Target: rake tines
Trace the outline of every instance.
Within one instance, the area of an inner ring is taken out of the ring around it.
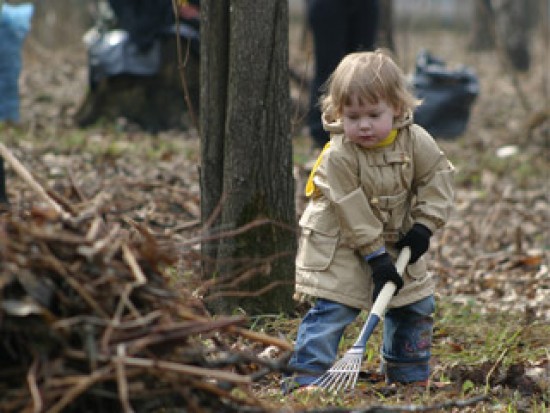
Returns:
[[[338,361],[326,372],[312,384],[326,389],[330,391],[340,391],[351,390],[355,387],[362,362],[364,348],[354,346],[344,354],[344,356]]]

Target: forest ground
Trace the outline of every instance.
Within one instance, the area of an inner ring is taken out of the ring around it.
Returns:
[[[513,74],[502,67],[499,52],[473,52],[467,49],[467,33],[439,29],[398,34],[398,58],[406,70],[412,70],[416,52],[425,47],[450,65],[464,64],[473,68],[480,78],[481,92],[473,107],[467,131],[457,139],[437,141],[457,168],[456,210],[448,225],[436,235],[430,251],[431,270],[438,274],[438,308],[436,316],[432,386],[426,391],[404,387],[389,387],[380,381],[361,381],[356,392],[344,396],[314,394],[281,396],[276,376],[255,388],[256,395],[275,409],[304,410],[329,406],[417,405],[434,406],[443,402],[487,395],[486,401],[473,402],[460,411],[526,411],[547,412],[550,408],[550,315],[549,230],[550,124],[539,115],[548,111],[548,55],[539,36],[534,38],[532,70],[524,74]],[[199,194],[198,172],[199,142],[195,131],[171,131],[151,135],[122,120],[82,129],[74,127],[72,116],[86,91],[86,54],[78,47],[59,50],[47,50],[33,40],[25,45],[24,69],[21,78],[21,105],[22,121],[20,127],[0,126],[1,139],[42,183],[63,194],[69,179],[89,199],[102,192],[111,195],[110,213],[125,215],[147,224],[159,234],[182,241],[197,229]],[[272,315],[254,317],[251,327],[293,339],[302,309],[297,308],[295,319]],[[293,142],[297,175],[303,177],[304,165],[311,157],[308,138],[299,114],[294,117]],[[34,194],[8,170],[8,192],[13,208],[26,209],[34,200]],[[302,50],[298,39],[291,37],[291,66],[308,73],[312,58]],[[364,370],[376,375],[378,334],[369,345]],[[351,343],[359,327],[357,323],[345,334],[344,349]],[[293,91],[295,99],[307,99],[307,91]],[[193,272],[197,263],[186,261],[184,271]],[[526,108],[520,96],[525,95],[530,107]],[[298,214],[304,200],[297,197]]]

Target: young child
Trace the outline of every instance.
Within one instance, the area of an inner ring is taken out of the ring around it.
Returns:
[[[368,309],[386,282],[393,281],[398,289],[384,318],[382,365],[388,383],[428,382],[432,337],[435,281],[427,271],[423,255],[428,249],[431,235],[446,222],[453,208],[453,167],[428,133],[413,122],[412,111],[419,103],[408,90],[404,74],[384,51],[350,53],[341,62],[328,80],[326,92],[321,102],[324,128],[331,133],[331,138],[321,153],[306,185],[306,194],[311,198],[300,222],[302,232],[296,262],[296,294],[299,298],[315,297],[315,304],[302,320],[289,366],[302,372],[285,381],[283,387],[287,391],[311,384],[335,362],[339,343],[345,327],[353,321],[362,309]],[[394,263],[399,250],[407,245],[411,250],[411,258],[402,279],[397,272]]]

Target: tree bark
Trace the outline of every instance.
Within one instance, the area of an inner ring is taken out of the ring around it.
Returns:
[[[494,30],[494,16],[490,0],[475,0],[472,10],[472,26],[471,35],[469,43],[469,49],[478,51],[492,49],[495,47]]]
[[[228,40],[229,30],[229,0],[203,1],[201,5],[201,65],[200,80],[201,88],[201,119],[200,123],[202,164],[201,169],[201,215],[204,223],[213,216],[223,193],[223,170],[225,127],[227,95],[227,87],[229,67],[229,44]],[[202,253],[216,260],[217,242],[205,242],[202,246]],[[219,226],[219,220],[215,220],[210,225]],[[212,269],[206,268],[207,272]]]
[[[530,42],[529,35],[530,27],[528,7],[534,5],[527,1],[520,2],[513,0],[493,0],[492,2],[496,18],[495,22],[497,41],[499,40],[509,61],[516,70],[523,71],[527,71],[530,66]]]
[[[513,68],[519,71],[527,71],[530,66],[530,32],[535,20],[533,11],[539,8],[536,0],[517,1],[513,0],[476,0],[472,22],[472,35],[469,46],[473,50],[488,50],[497,47],[498,51],[502,53],[510,63]]]
[[[294,185],[292,173],[292,143],[290,133],[290,107],[288,61],[288,5],[286,0],[263,0],[260,8],[255,0],[210,0],[202,3],[201,77],[201,125],[202,145],[201,196],[203,221],[209,228],[211,234],[222,234],[264,219],[270,222],[236,235],[202,243],[205,276],[221,280],[214,292],[224,297],[212,303],[212,308],[217,312],[230,312],[239,307],[252,314],[290,311],[292,304],[292,287],[294,276],[294,257],[296,245],[295,226]],[[245,280],[237,285],[228,286],[227,280]],[[221,208],[218,217],[210,222],[219,204]],[[256,294],[275,285],[267,294]]]

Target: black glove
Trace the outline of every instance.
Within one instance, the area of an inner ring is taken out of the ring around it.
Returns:
[[[374,284],[373,303],[388,280],[392,282],[397,286],[395,293],[396,295],[403,286],[403,281],[391,259],[390,255],[386,252],[385,252],[369,260],[368,263],[372,270],[372,275]]]
[[[400,250],[407,246],[411,249],[411,256],[409,263],[414,263],[428,250],[432,233],[427,227],[416,222],[411,229],[406,233],[407,234],[394,245]]]

